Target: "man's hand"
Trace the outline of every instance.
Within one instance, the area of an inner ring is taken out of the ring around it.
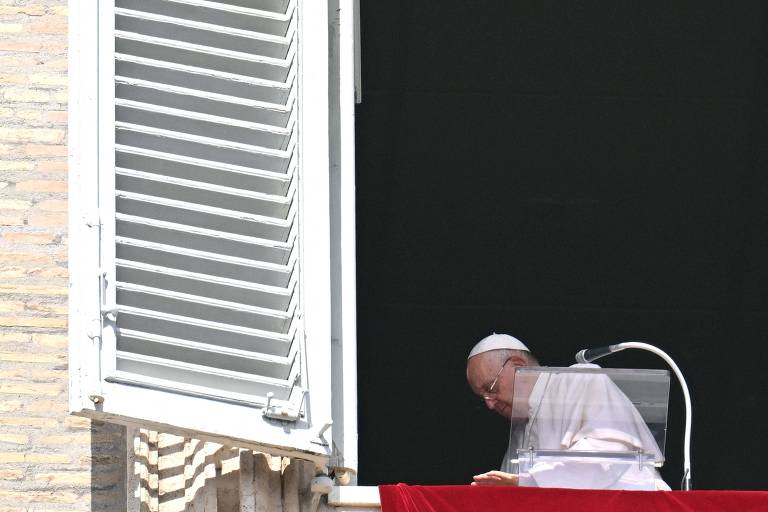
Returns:
[[[518,475],[499,471],[490,471],[485,473],[477,475],[473,477],[474,482],[470,485],[499,486],[518,486]]]

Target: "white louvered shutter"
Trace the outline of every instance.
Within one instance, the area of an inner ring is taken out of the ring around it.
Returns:
[[[285,453],[316,457],[330,454],[330,406],[330,316],[327,3],[314,0],[102,0],[80,7],[78,24],[98,23],[98,49],[84,49],[74,57],[86,79],[97,59],[98,172],[88,171],[88,162],[79,161],[80,201],[89,201],[90,176],[97,179],[98,204],[85,219],[72,219],[86,225],[79,239],[85,249],[96,240],[99,256],[85,255],[72,277],[75,306],[72,315],[72,354],[81,367],[79,381],[73,383],[72,410],[94,417],[184,431],[198,436]],[[88,114],[81,112],[74,144],[85,144]],[[84,298],[95,288],[95,303]]]

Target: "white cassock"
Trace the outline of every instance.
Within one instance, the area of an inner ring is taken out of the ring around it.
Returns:
[[[542,373],[530,393],[528,423],[513,425],[502,471],[516,472],[517,447],[550,450],[625,452],[641,450],[659,460],[663,457],[645,422],[630,401],[608,376],[602,374]],[[521,486],[603,489],[670,490],[669,486],[662,480],[656,469],[647,465],[585,462],[561,460],[537,462],[528,472],[519,474]],[[598,368],[591,365],[573,365],[579,367]]]

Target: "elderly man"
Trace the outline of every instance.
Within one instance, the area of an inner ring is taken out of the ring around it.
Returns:
[[[549,375],[545,378],[519,379],[516,385],[514,374],[517,367],[539,366],[538,361],[522,341],[507,335],[494,333],[477,343],[468,356],[467,369],[467,381],[473,392],[482,398],[486,406],[511,422],[509,443],[500,471],[490,471],[474,477],[474,485],[519,485],[521,477],[525,479],[524,485],[540,485],[552,487],[582,487],[628,489],[669,489],[654,469],[644,470],[633,467],[614,479],[611,473],[588,475],[590,467],[560,464],[534,474],[519,475],[516,461],[518,447],[531,445],[540,448],[610,452],[642,450],[660,455],[656,443],[639,414],[619,389],[604,375]],[[606,410],[594,411],[590,406],[592,399],[617,405]],[[525,403],[512,403],[514,396],[527,397]],[[533,402],[539,415],[534,423],[531,417]],[[514,385],[525,387],[515,392]],[[596,365],[575,365],[596,368]],[[599,472],[597,466],[591,467]]]

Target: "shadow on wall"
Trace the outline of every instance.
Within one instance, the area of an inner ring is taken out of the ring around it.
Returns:
[[[209,512],[234,512],[258,510],[271,510],[287,512],[300,512],[311,497],[305,494],[315,473],[314,464],[289,458],[277,457],[190,438],[141,429],[130,429],[128,433],[133,439],[133,450],[129,454],[129,467],[133,468],[128,477],[128,511],[133,512]]]
[[[91,503],[90,510],[114,510],[116,506],[124,507],[126,500],[126,430],[124,426],[92,420],[90,432],[90,463],[91,473],[90,477],[91,487],[90,491]]]

